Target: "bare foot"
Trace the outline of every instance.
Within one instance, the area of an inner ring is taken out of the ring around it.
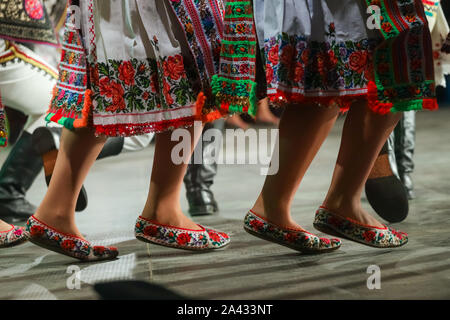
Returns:
[[[305,230],[305,229],[294,221],[291,217],[291,213],[279,214],[281,213],[273,214],[268,214],[264,208],[261,201],[257,201],[252,209],[253,212],[267,221],[275,225],[286,229]]]
[[[280,119],[275,116],[270,110],[269,104],[268,102],[268,98],[261,100],[258,104],[258,109],[256,116],[256,120],[259,122],[274,124],[278,126],[280,121]]]
[[[0,220],[0,232],[5,232],[11,230],[11,229],[13,226],[7,223],[2,220]]]
[[[341,216],[347,218],[351,219],[359,223],[379,228],[383,228],[385,226],[377,220],[361,207],[357,208],[336,208],[331,205],[324,203],[324,207],[331,212]]]
[[[236,114],[226,119],[226,123],[232,127],[239,128],[246,130],[249,128],[249,125],[244,121],[242,119],[239,115]]]
[[[151,214],[141,213],[144,218],[158,222],[158,223],[174,227],[195,230],[202,230],[199,225],[194,222],[186,216],[184,215],[182,211],[167,209],[163,210],[161,209],[155,214]]]
[[[40,221],[59,232],[85,239],[81,233],[78,229],[74,220],[74,218],[69,218],[68,215],[52,214],[51,213],[41,214],[38,208],[38,212],[33,216]]]
[[[278,126],[280,121],[279,119],[270,112],[269,114],[258,114],[256,117],[257,122],[263,123],[267,123],[272,124]]]

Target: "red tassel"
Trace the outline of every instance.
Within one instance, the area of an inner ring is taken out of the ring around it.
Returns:
[[[288,103],[293,104],[318,104],[323,105],[328,107],[336,105],[340,108],[340,112],[343,113],[347,112],[354,101],[363,97],[367,97],[367,94],[362,94],[346,96],[322,96],[306,97],[303,95],[298,93],[294,93],[284,92],[278,89],[277,92],[273,94],[269,94],[268,96],[271,102],[275,105],[281,106]]]
[[[50,121],[54,122],[58,122],[58,120],[62,118],[62,111],[60,108],[55,114],[55,115],[51,117]]]
[[[80,128],[87,127],[88,125],[88,121],[90,117],[90,113],[92,109],[92,100],[91,95],[92,97],[92,91],[89,89],[85,91],[85,95],[84,104],[82,111],[82,115],[81,118],[75,120],[73,124],[74,128]]]
[[[389,113],[393,106],[393,104],[391,103],[383,103],[378,100],[378,89],[375,83],[376,82],[370,81],[368,84],[368,95],[367,93],[368,104],[369,108],[376,113],[384,115],[388,113]]]
[[[208,123],[206,122],[211,122],[221,118],[224,116],[219,110],[215,110],[203,116],[203,122]]]
[[[195,116],[196,120],[202,120],[203,110],[204,106],[206,102],[206,97],[203,92],[200,92],[198,95],[197,100],[195,104]]]
[[[436,99],[424,99],[423,102],[423,109],[434,111],[434,110],[438,110],[438,106],[437,101]]]
[[[196,119],[195,115],[191,117],[178,119],[169,120],[156,123],[131,124],[100,125],[93,125],[96,131],[95,133],[97,136],[102,135],[113,137],[118,136],[129,136],[140,135],[149,133],[154,132],[163,132],[169,130],[173,130],[177,128],[186,127],[191,127]]]

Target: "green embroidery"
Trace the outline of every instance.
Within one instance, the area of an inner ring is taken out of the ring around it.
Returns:
[[[61,125],[70,130],[73,130],[74,128],[74,123],[75,119],[66,117],[62,117],[55,122]],[[45,119],[45,120],[47,123],[52,121],[52,117],[53,117],[57,114],[53,113],[48,113]]]
[[[430,71],[427,72],[426,58],[431,56],[431,50],[426,51],[429,46],[423,42],[422,32],[428,32],[425,18],[416,8],[418,0],[376,1],[366,0],[367,5],[379,5],[381,18],[380,32],[385,40],[377,49],[374,54],[374,76],[377,89],[378,101],[388,105],[392,103],[391,112],[414,110],[421,110],[424,104],[423,99],[435,99],[434,82]],[[403,30],[398,29],[393,19],[397,20],[400,25],[404,26]],[[407,56],[407,61],[399,61],[398,57]],[[386,10],[392,6],[396,9],[395,13],[391,13],[392,10]],[[409,36],[399,37],[403,34]]]
[[[212,79],[212,92],[215,97],[216,102],[219,107],[231,113],[237,113],[246,112],[253,116],[256,114],[256,91],[257,85],[255,80],[256,70],[256,57],[257,45],[256,36],[253,23],[253,7],[251,1],[227,1],[225,11],[225,18],[224,22],[227,33],[222,43],[220,70],[219,75],[214,75]],[[241,40],[230,40],[238,37]]]
[[[252,116],[256,116],[257,104],[257,99],[256,95],[257,83],[250,80],[234,80],[214,75],[213,77],[211,86],[213,95],[216,96],[216,101],[218,105],[226,105],[229,112],[232,113],[247,113]]]

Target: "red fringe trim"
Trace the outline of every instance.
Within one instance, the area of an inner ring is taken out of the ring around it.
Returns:
[[[287,103],[298,103],[307,104],[311,103],[324,105],[327,106],[339,106],[341,113],[347,112],[354,101],[366,96],[366,94],[362,94],[347,96],[327,96],[307,97],[301,94],[295,93],[287,93],[279,90],[274,94],[269,94],[268,97],[273,104],[278,105],[283,105]]]
[[[62,110],[60,109],[61,110],[57,110],[54,116],[50,118],[50,121],[54,122],[58,122],[63,116],[62,114]]]
[[[141,135],[154,132],[163,132],[168,130],[172,130],[183,127],[189,127],[193,125],[195,120],[196,120],[196,116],[191,116],[191,117],[169,120],[156,123],[130,124],[101,125],[94,125],[96,136],[103,135],[111,137],[122,136],[124,137],[137,135]]]
[[[173,130],[182,127],[189,127],[193,125],[194,121],[211,122],[221,118],[227,115],[223,110],[215,110],[203,115],[203,109],[207,99],[203,92],[198,95],[195,107],[195,115],[190,117],[178,119],[169,120],[156,123],[132,124],[100,125],[93,125],[96,135],[103,135],[112,137],[119,136],[129,136],[140,135],[155,132],[162,132],[168,130]],[[85,93],[84,103],[81,118],[75,119],[73,125],[74,128],[82,128],[90,126],[90,120],[92,117],[92,91],[88,89]],[[50,120],[57,122],[57,120],[63,116],[63,109],[57,109],[55,116]],[[54,96],[57,92],[56,85],[54,89]],[[49,107],[49,113],[52,109],[52,106]]]
[[[378,89],[375,83],[376,82],[370,81],[368,84],[368,92],[367,96],[368,104],[369,108],[376,113],[378,113],[384,115],[389,113],[393,106],[393,104],[391,103],[381,103],[378,99]]]
[[[216,110],[210,112],[206,114],[203,114],[203,109],[206,103],[207,98],[205,94],[202,92],[200,92],[197,98],[197,100],[195,106],[196,111],[195,116],[196,121],[201,121],[204,123],[211,122],[226,116],[227,113]]]
[[[434,111],[439,109],[436,99],[424,99],[423,102],[423,109]]]
[[[393,107],[393,103],[383,103],[378,100],[378,89],[376,85],[372,80],[368,84],[368,94],[363,94],[342,96],[324,97],[305,97],[304,95],[295,93],[287,93],[279,90],[274,94],[269,94],[268,96],[271,102],[277,105],[282,105],[288,103],[308,103],[321,104],[327,106],[337,105],[343,113],[348,111],[354,101],[362,98],[366,98],[370,109],[374,112],[378,114],[384,115],[389,113]],[[436,99],[422,99],[422,108],[428,110],[438,110],[438,105]]]
[[[203,116],[203,108],[206,102],[206,97],[203,92],[200,92],[198,95],[197,100],[195,106],[195,116],[196,120],[201,121]]]
[[[81,118],[75,120],[74,123],[74,128],[83,128],[88,126],[90,117],[91,117],[92,105],[92,91],[88,88],[85,92],[85,94],[84,105],[82,110],[82,114]]]
[[[133,124],[99,125],[94,125],[96,136],[103,135],[110,137],[122,136],[124,137],[147,134],[154,132],[158,133],[179,128],[185,128],[193,126],[195,121],[201,120],[204,122],[210,122],[221,118],[226,115],[218,111],[214,111],[203,116],[200,120],[196,115],[191,117],[176,119],[155,123]]]
[[[211,122],[226,116],[228,114],[225,112],[221,112],[218,110],[216,110],[204,115],[202,119],[204,123],[206,123]]]
[[[222,109],[222,114],[230,114],[230,106],[233,104],[225,100],[224,100],[220,102],[220,106],[219,107],[221,111]],[[248,113],[249,109],[249,107],[247,106],[242,106],[242,110],[238,111],[240,112],[235,111],[232,113]]]

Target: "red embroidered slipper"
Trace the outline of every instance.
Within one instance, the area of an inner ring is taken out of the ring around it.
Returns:
[[[40,221],[36,217],[32,216],[27,220],[26,232],[30,242],[49,250],[75,258],[84,261],[91,261],[110,260],[115,259],[118,255],[118,251],[116,247],[93,246],[86,240],[73,235],[62,233]]]
[[[230,242],[230,238],[228,234],[204,227],[200,225],[198,226],[202,228],[201,230],[193,230],[164,225],[158,223],[140,216],[136,221],[135,230],[135,235],[137,239],[146,242],[176,248],[190,250],[206,250],[219,249],[227,246]]]
[[[0,248],[10,247],[15,246],[21,244],[27,240],[24,227],[11,226],[11,229],[10,229],[6,231],[0,232]]]
[[[330,211],[323,207],[320,207],[317,211],[315,216],[314,227],[318,230],[328,234],[340,236],[369,246],[380,248],[389,248],[398,247],[404,245],[408,242],[408,237],[407,233],[398,231],[392,228],[385,226],[381,228],[362,224],[349,218],[343,217]]]
[[[341,245],[341,240],[334,238],[331,239],[327,238],[323,238],[313,234],[305,230],[296,230],[288,228],[283,228],[267,221],[266,220],[250,210],[247,214],[244,220],[244,230],[253,235],[264,240],[270,241],[290,248],[305,253],[324,253],[338,249]]]

